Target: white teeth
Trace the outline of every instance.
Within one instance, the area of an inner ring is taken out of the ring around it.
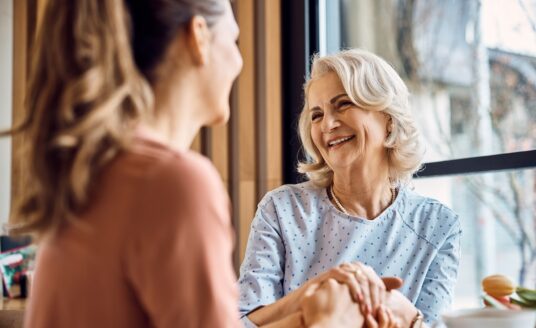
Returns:
[[[328,145],[330,147],[341,143],[349,140],[354,137],[352,136],[348,136],[350,137],[346,137],[332,141],[329,142]]]

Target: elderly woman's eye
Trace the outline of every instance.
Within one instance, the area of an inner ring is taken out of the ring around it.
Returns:
[[[350,101],[343,101],[339,102],[337,107],[340,109],[344,109],[346,108],[355,105]]]
[[[311,115],[311,120],[314,121],[320,118],[321,116],[322,118],[322,113],[316,112]]]

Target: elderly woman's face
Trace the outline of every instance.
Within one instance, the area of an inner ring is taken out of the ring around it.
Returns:
[[[311,84],[307,95],[311,125],[311,134],[313,142],[326,162],[335,172],[339,169],[347,168],[356,165],[374,165],[371,167],[383,167],[387,162],[387,153],[383,144],[386,138],[388,119],[383,112],[369,111],[360,108],[353,103],[348,96],[340,80],[336,74],[332,72],[324,75]]]

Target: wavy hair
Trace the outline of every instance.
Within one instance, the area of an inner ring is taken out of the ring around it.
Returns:
[[[298,163],[298,172],[305,174],[317,187],[327,187],[332,183],[333,172],[324,159],[314,144],[311,135],[311,122],[309,112],[308,95],[311,84],[329,72],[334,72],[339,78],[350,100],[359,107],[366,110],[383,112],[389,116],[393,122],[392,130],[384,143],[388,155],[389,167],[389,178],[393,186],[400,186],[409,182],[413,174],[420,168],[424,152],[423,147],[416,124],[410,112],[409,95],[407,87],[393,68],[383,59],[367,51],[359,49],[349,49],[334,54],[321,57],[317,55],[313,56],[311,75],[304,85],[304,105],[299,118],[299,133],[303,148],[308,156],[307,160]]]
[[[10,231],[15,234],[30,234],[38,238],[54,232],[68,222],[77,222],[76,217],[89,205],[94,182],[103,168],[120,152],[128,148],[135,124],[151,117],[153,108],[153,95],[151,84],[155,79],[153,72],[178,30],[194,15],[206,16],[209,26],[224,10],[222,0],[141,0],[111,1],[78,0],[74,1],[48,0],[43,19],[33,47],[26,104],[27,116],[21,125],[1,134],[6,136],[23,132],[24,144],[20,157],[29,163],[28,172],[23,182],[23,193],[15,200]]]

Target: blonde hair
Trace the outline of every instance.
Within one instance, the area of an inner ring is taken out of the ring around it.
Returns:
[[[400,186],[409,182],[413,174],[420,168],[423,155],[423,145],[415,122],[411,115],[409,103],[409,93],[407,87],[393,68],[381,58],[367,51],[359,49],[349,49],[334,54],[321,57],[317,55],[313,57],[310,79],[304,84],[304,105],[299,120],[299,134],[304,149],[308,157],[306,161],[298,163],[298,171],[304,174],[316,185],[320,187],[326,187],[332,184],[333,172],[314,145],[311,135],[311,122],[309,113],[308,94],[312,82],[333,71],[339,78],[350,100],[364,110],[385,112],[392,119],[392,129],[384,144],[387,150],[389,166],[389,177],[393,186]]]
[[[153,79],[152,69],[162,58],[168,44],[175,34],[176,30],[194,15],[207,13],[212,4],[217,4],[218,9],[213,13],[222,13],[224,8],[221,0],[196,1],[192,0],[147,0],[105,1],[83,0],[70,1],[48,0],[43,19],[33,49],[26,104],[28,116],[21,125],[1,135],[11,135],[24,131],[25,146],[20,157],[29,163],[27,178],[23,183],[24,192],[16,201],[13,211],[13,223],[9,228],[13,234],[30,234],[38,238],[48,235],[69,222],[76,222],[76,216],[86,209],[90,202],[93,183],[105,165],[111,161],[119,152],[128,148],[135,124],[148,118],[153,108],[153,94],[149,81]],[[143,43],[152,42],[151,55],[147,58],[147,46]],[[135,32],[135,37],[131,37],[131,29]]]

